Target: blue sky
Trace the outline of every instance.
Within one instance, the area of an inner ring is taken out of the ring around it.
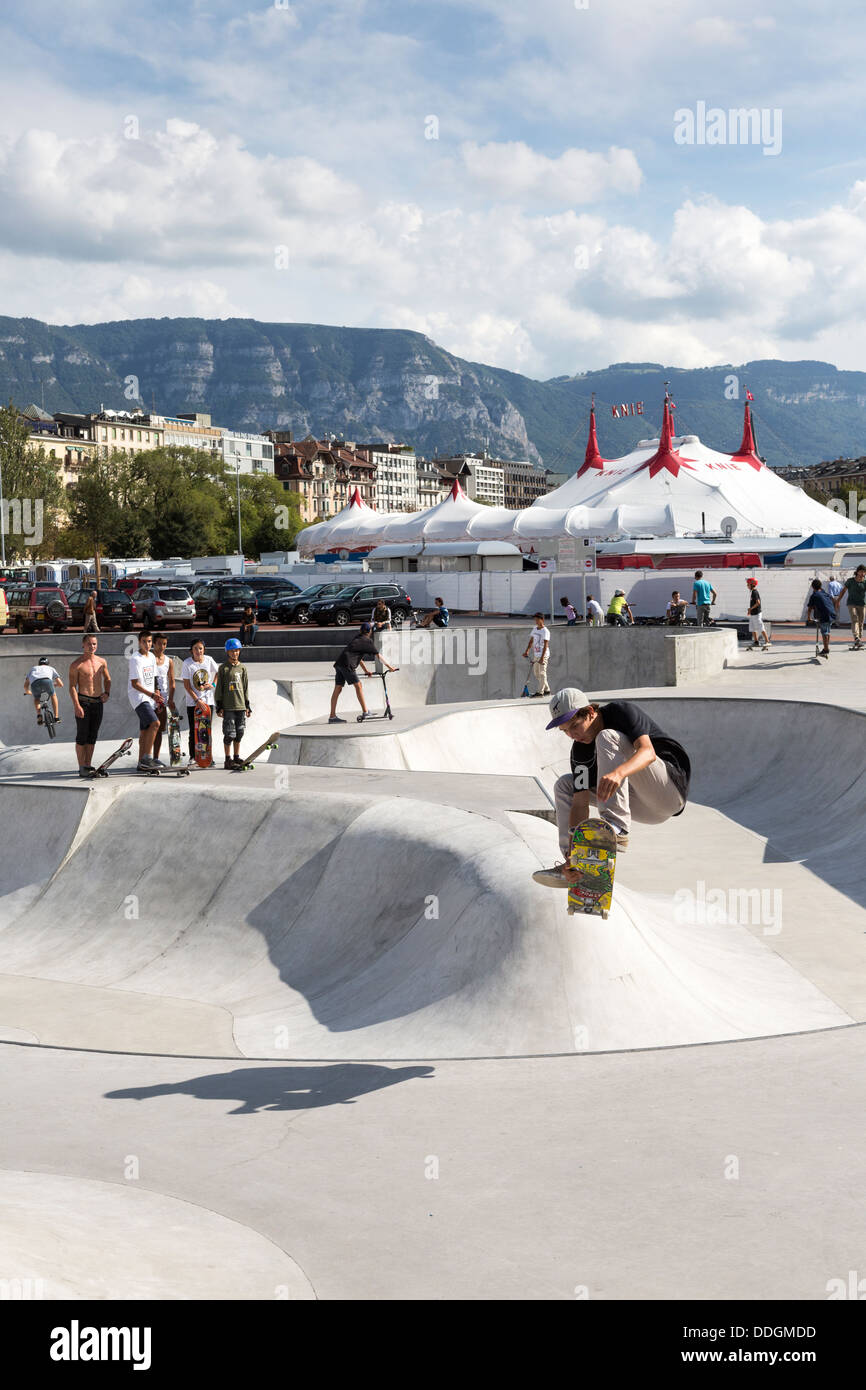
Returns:
[[[6,5],[0,23],[5,65],[0,141],[0,311],[64,322],[187,314],[414,328],[461,355],[544,378],[629,359],[697,367],[764,356],[821,358],[846,367],[863,367],[866,353],[866,155],[862,137],[866,11],[846,0],[825,11],[811,3],[588,0],[401,0],[300,0],[251,6],[208,0],[178,5],[144,0],[129,8],[94,0],[63,6],[32,0]],[[700,108],[719,108],[714,143],[676,143],[674,125]],[[733,142],[727,112],[737,107],[766,112],[767,145]]]

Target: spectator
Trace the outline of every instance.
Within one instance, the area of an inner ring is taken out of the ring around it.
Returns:
[[[604,622],[604,613],[602,607],[593,595],[588,595],[587,600],[587,620],[590,626],[601,626]]]
[[[181,671],[182,680],[186,693],[186,707],[189,724],[188,741],[190,762],[195,761],[195,731],[194,714],[196,706],[212,717],[215,703],[214,698],[214,682],[218,673],[217,663],[205,652],[205,647],[202,639],[194,639],[191,644],[190,655],[183,663]]]
[[[535,625],[531,632],[529,640],[523,654],[524,659],[528,657],[531,649],[532,653],[532,670],[538,686],[533,699],[550,693],[547,679],[550,633],[545,624],[543,614],[539,612],[534,615]]]
[[[444,598],[437,597],[433,600],[436,606],[435,610],[425,616],[421,621],[420,626],[427,628],[432,625],[442,628],[448,627],[450,620],[450,614],[444,603]]]
[[[239,661],[241,645],[239,639],[229,638],[225,644],[226,660],[219,666],[214,691],[217,716],[223,720],[224,770],[238,770],[244,768],[244,761],[240,755],[240,745],[245,731],[246,719],[251,717],[247,670]],[[232,744],[235,750],[232,756]]]
[[[749,630],[752,635],[751,649],[756,649],[761,646],[768,650],[770,641],[766,631],[762,616],[762,603],[756,580],[749,577],[746,582],[750,592],[748,612],[749,624]]]
[[[863,626],[866,613],[866,566],[860,564],[856,569],[854,575],[846,580],[840,587],[840,591],[834,603],[837,616],[843,594],[847,594],[847,602],[854,649],[863,649]]]
[[[101,631],[98,627],[96,616],[96,606],[94,592],[89,591],[84,610],[83,619],[83,632],[86,634],[92,633],[97,634]]]
[[[256,615],[251,605],[247,604],[244,609],[241,621],[239,637],[242,645],[255,645],[258,628],[257,626]]]
[[[695,572],[693,590],[691,601],[696,607],[698,626],[708,625],[710,621],[710,606],[716,603],[717,593],[710,583],[703,578],[703,572],[699,570]]]
[[[627,626],[634,621],[632,612],[626,600],[624,590],[617,588],[608,608],[606,618],[608,625],[621,626]]]
[[[561,604],[565,611],[566,620],[568,626],[576,625],[577,621],[577,613],[570,601],[567,597],[561,597]]]
[[[824,659],[829,659],[830,649],[830,630],[835,611],[835,606],[828,595],[823,591],[820,579],[814,579],[811,584],[811,591],[807,605],[807,617],[812,614],[823,639],[823,649],[820,654]]]
[[[669,624],[682,624],[685,618],[687,606],[686,601],[681,599],[679,590],[674,590],[671,595],[671,599],[668,603],[665,611],[666,619]]]

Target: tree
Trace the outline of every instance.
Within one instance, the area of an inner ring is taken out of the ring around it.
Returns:
[[[121,523],[122,511],[117,495],[118,477],[125,460],[123,455],[115,452],[105,456],[97,455],[86,462],[70,495],[70,514],[72,523],[87,539],[94,558],[95,577],[98,585],[100,578],[100,561],[113,544]]]
[[[0,480],[3,498],[2,529],[7,559],[16,558],[30,552],[43,541],[46,527],[51,524],[63,500],[64,493],[56,462],[48,457],[41,446],[33,447],[34,436],[11,401],[0,409]]]

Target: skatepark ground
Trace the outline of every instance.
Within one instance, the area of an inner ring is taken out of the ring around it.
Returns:
[[[567,917],[563,896],[532,884],[531,870],[558,857],[548,795],[567,758],[567,740],[546,731],[543,700],[399,706],[391,723],[327,725],[328,678],[314,663],[255,667],[261,730],[282,729],[273,758],[243,776],[213,770],[163,784],[121,773],[92,786],[74,777],[68,741],[47,749],[0,707],[0,803],[4,807],[0,956],[0,1032],[3,1069],[0,1247],[8,1277],[42,1278],[48,1297],[487,1299],[826,1299],[827,1282],[862,1266],[866,1034],[866,892],[861,831],[866,783],[866,656],[841,650],[816,667],[809,638],[763,656],[739,655],[707,682],[591,694],[634,697],[690,751],[694,795],[684,815],[659,827],[636,826],[620,864],[610,920]],[[353,721],[354,696],[346,691],[339,712]]]

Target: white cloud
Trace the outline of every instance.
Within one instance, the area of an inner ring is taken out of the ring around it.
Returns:
[[[461,146],[461,155],[468,174],[486,193],[506,201],[523,200],[548,206],[567,206],[574,203],[596,202],[613,193],[636,193],[641,184],[641,170],[631,150],[611,148],[606,155],[571,148],[556,158],[547,157],[519,141],[504,143],[489,142],[484,147],[468,141]]]

